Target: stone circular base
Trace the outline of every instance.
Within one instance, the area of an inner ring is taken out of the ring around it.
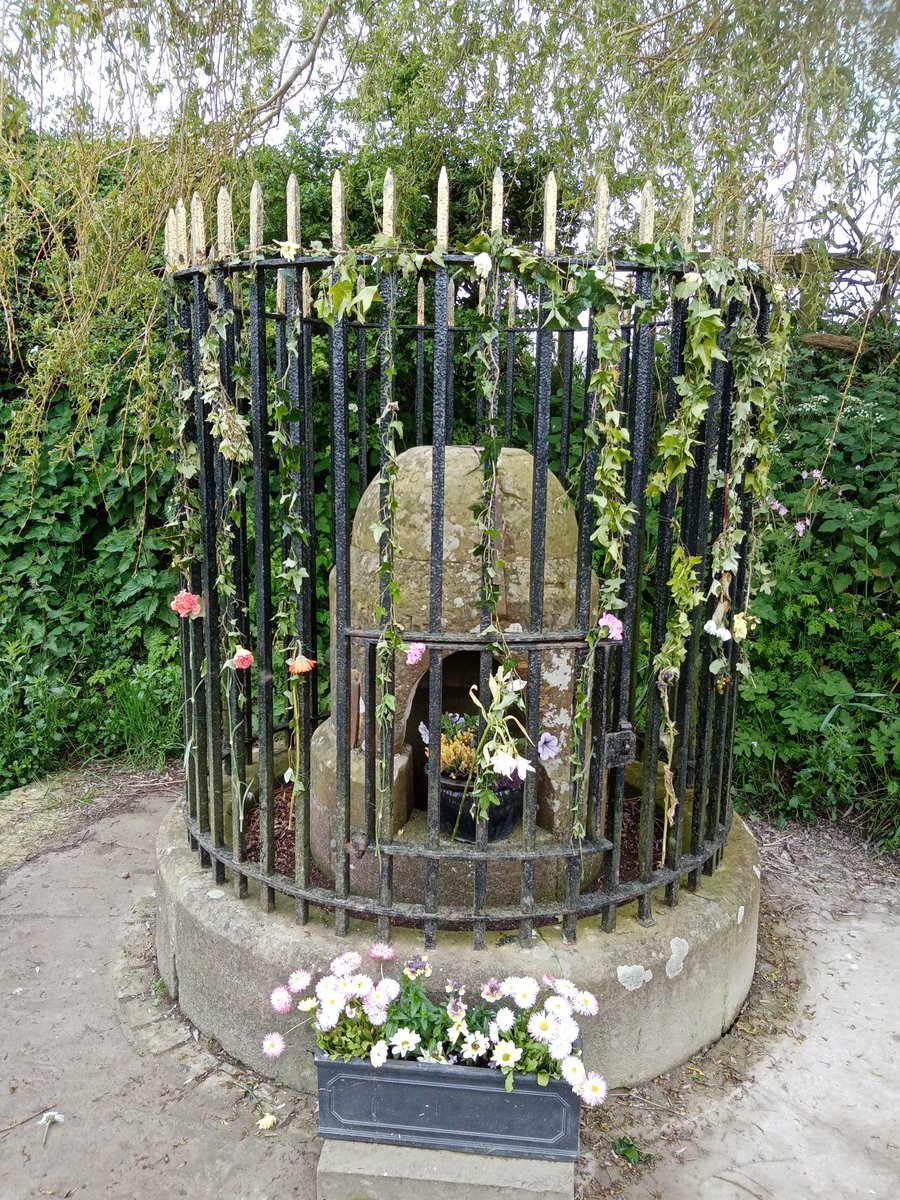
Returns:
[[[670,1069],[720,1037],[734,1021],[750,988],[755,962],[760,884],[757,845],[739,817],[735,816],[722,865],[695,894],[682,889],[677,907],[668,909],[658,895],[651,926],[637,924],[635,903],[620,909],[615,933],[603,934],[595,917],[579,923],[577,944],[565,945],[558,929],[538,929],[532,949],[520,949],[517,936],[489,933],[487,950],[474,951],[469,932],[439,932],[437,949],[429,953],[437,989],[448,975],[472,988],[491,976],[552,974],[571,979],[599,996],[600,1017],[584,1022],[585,1060],[615,1087],[636,1085]],[[276,913],[261,912],[257,890],[244,900],[236,899],[229,882],[219,887],[188,846],[178,806],[164,820],[157,842],[157,951],[159,971],[168,990],[194,1025],[255,1071],[306,1092],[316,1091],[311,1023],[289,1035],[287,1052],[273,1063],[261,1054],[262,1037],[271,1030],[286,1030],[291,1020],[273,1014],[267,996],[294,969],[304,967],[321,972],[335,954],[355,948],[365,955],[375,935],[374,924],[353,921],[347,938],[335,938],[329,915],[313,910],[309,925],[296,925],[292,903],[279,895]],[[422,949],[420,931],[396,928],[393,939],[399,959]]]

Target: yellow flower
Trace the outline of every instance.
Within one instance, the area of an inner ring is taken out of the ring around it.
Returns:
[[[747,615],[743,612],[734,614],[732,625],[734,639],[739,642],[742,641],[747,637],[748,631]]]
[[[274,1128],[277,1123],[277,1119],[273,1113],[267,1113],[256,1123],[261,1132]]]

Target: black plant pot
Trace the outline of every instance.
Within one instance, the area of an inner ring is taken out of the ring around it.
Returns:
[[[440,821],[442,831],[460,841],[474,843],[476,838],[476,823],[471,811],[472,805],[472,794],[466,791],[467,781],[453,779],[442,774],[440,778]],[[498,803],[491,805],[487,819],[487,841],[492,842],[503,840],[511,834],[521,816],[523,789],[520,785],[516,787],[495,789]]]
[[[344,1139],[515,1157],[570,1161],[578,1157],[580,1102],[568,1084],[556,1079],[541,1087],[534,1075],[516,1073],[513,1091],[506,1093],[502,1072],[482,1067],[430,1064],[392,1060],[375,1069],[367,1059],[331,1060],[317,1050],[315,1058],[319,1090],[319,1136],[330,1139]]]

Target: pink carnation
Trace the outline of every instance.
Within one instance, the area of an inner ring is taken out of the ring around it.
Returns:
[[[233,659],[233,664],[236,669],[246,669],[253,665],[254,659],[253,654],[247,649],[237,645]]]
[[[601,630],[605,627],[608,631],[607,636],[607,640],[614,641],[621,641],[623,636],[623,622],[610,612],[606,612],[598,619],[598,626]]]
[[[421,662],[426,653],[427,649],[425,643],[415,642],[409,645],[406,651],[406,659],[407,665],[416,665]]]
[[[173,598],[170,605],[171,609],[177,613],[180,618],[192,617],[199,616],[201,611],[200,596],[183,589]]]

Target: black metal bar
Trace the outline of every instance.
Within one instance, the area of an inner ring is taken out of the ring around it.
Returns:
[[[425,363],[425,335],[424,312],[417,312],[417,320],[421,322],[414,326],[416,341],[416,374],[415,397],[415,444],[419,446],[423,445],[425,440],[424,421]]]
[[[641,878],[647,878],[652,868],[656,809],[658,796],[658,774],[663,689],[672,687],[675,678],[660,679],[653,666],[665,640],[669,602],[668,584],[673,556],[674,521],[678,496],[678,485],[674,481],[667,488],[660,501],[658,515],[654,593],[651,620],[650,652],[651,676],[643,752],[644,762],[641,803],[643,811],[652,813],[650,827],[642,832],[649,838],[649,843],[641,842]],[[664,416],[667,424],[673,420],[679,404],[677,380],[683,374],[687,308],[687,300],[674,300],[669,351],[669,374]],[[667,825],[669,801],[664,787],[662,821]]]
[[[394,323],[396,304],[396,275],[392,272],[384,272],[379,282],[382,325],[380,343],[380,392],[381,406],[379,422],[380,452],[379,517],[384,532],[379,539],[379,602],[382,614],[381,627],[383,632],[391,625],[393,576],[394,569],[392,543],[393,515],[391,504],[391,473],[395,469],[390,455],[394,437],[392,425],[395,419],[393,385],[393,375],[395,363]],[[385,841],[393,836],[394,726],[391,720],[381,731],[379,742],[379,763],[384,783],[383,811],[379,814],[380,836]],[[382,904],[389,908],[393,898],[393,882],[392,859],[381,855],[379,896]],[[379,701],[395,695],[395,666],[392,652],[389,658],[385,652]],[[390,925],[379,933],[387,940],[390,934]]]
[[[553,360],[553,333],[542,327],[537,336],[535,406],[533,430],[533,469],[529,587],[529,616],[530,632],[543,631],[549,455],[550,402]],[[540,702],[542,663],[540,653],[530,649],[527,657],[526,726],[530,743],[527,750],[533,769],[525,777],[523,800],[523,851],[521,893],[520,944],[531,947],[533,930],[535,863],[530,854],[536,843],[539,762],[536,749],[540,734]],[[542,314],[546,300],[545,290],[540,288],[537,298],[538,312]]]
[[[364,492],[368,484],[368,441],[366,355],[366,327],[360,323],[355,328],[356,340],[357,395],[356,395],[360,481],[360,495]]]
[[[431,566],[429,588],[429,633],[436,638],[441,635],[443,623],[443,589],[445,450],[448,404],[452,403],[452,379],[449,372],[451,349],[448,321],[448,273],[446,267],[437,267],[435,275],[435,321],[432,456],[431,532]],[[442,650],[433,646],[429,652],[429,699],[428,722],[431,753],[428,772],[426,845],[431,850],[438,849],[440,825],[440,769],[442,674]],[[426,868],[424,937],[426,948],[435,946],[437,929],[438,881],[437,861],[430,859]]]
[[[569,466],[571,431],[574,353],[574,331],[564,330],[559,335],[560,351],[560,366],[562,389],[562,406],[560,444],[559,478],[564,488],[568,489],[569,481]]]
[[[266,277],[264,269],[258,266],[250,277],[250,354],[252,389],[251,409],[256,596],[258,707],[258,754],[260,869],[266,875],[271,875],[275,867],[274,822],[274,688],[272,586],[270,510],[270,439],[269,435],[265,306]],[[264,884],[260,898],[263,909],[273,911],[275,904],[275,888]]]
[[[247,591],[249,586],[246,559],[246,503],[244,489],[238,487],[241,477],[239,463],[225,461],[219,452],[216,456],[221,483],[220,503],[223,523],[228,532],[228,543],[231,562],[231,587],[226,606],[226,619],[241,645],[248,645]],[[231,843],[236,865],[246,860],[245,803],[248,795],[247,780],[249,705],[249,673],[231,670],[227,677],[228,757],[231,786]],[[234,376],[236,357],[233,298],[225,272],[218,272],[216,293],[219,313],[224,323],[224,336],[220,336],[219,354],[222,387],[230,403],[237,408],[237,391]],[[246,898],[248,892],[246,876],[236,868],[233,874],[233,887],[238,898]]]
[[[205,668],[205,699],[208,746],[206,764],[209,780],[209,805],[208,810],[213,840],[218,844],[224,843],[223,780],[221,755],[222,737],[221,703],[220,608],[218,586],[217,535],[220,514],[217,510],[215,453],[210,425],[204,410],[204,396],[199,386],[195,391],[195,413],[198,455],[199,498],[201,514],[201,575],[205,606],[203,629]],[[209,329],[208,305],[205,278],[195,275],[193,286],[193,344],[196,357],[194,367],[196,380],[201,380],[201,344]],[[213,866],[216,883],[224,882],[224,869],[218,861]]]
[[[256,864],[247,863],[245,869],[248,876],[266,886],[273,886],[289,897],[304,898],[324,909],[344,912],[346,921],[351,913],[369,919],[383,915],[399,921],[408,921],[420,927],[432,919],[436,925],[465,928],[472,924],[472,915],[455,908],[430,912],[424,904],[412,904],[395,900],[390,910],[385,913],[378,901],[355,895],[344,898],[337,897],[331,888],[311,886],[302,890],[287,876],[278,873],[264,874]],[[581,919],[595,915],[611,906],[621,906],[639,897],[644,886],[639,880],[620,884],[615,893],[599,892],[582,893],[579,898],[577,916]],[[194,819],[185,814],[188,830],[206,853],[219,859],[228,868],[234,867],[231,852],[227,847],[215,847],[207,835],[201,834]],[[566,902],[553,902],[535,906],[532,916],[535,922],[553,923],[567,914]],[[519,909],[515,906],[494,906],[488,910],[487,918],[507,928],[514,928],[519,918]],[[710,842],[700,855],[686,857],[681,867],[682,871],[700,869],[717,851],[718,845]],[[653,890],[666,886],[673,879],[673,872],[666,869],[657,869],[650,884]],[[427,858],[427,862],[437,867],[438,861],[448,856],[441,854]]]
[[[351,784],[350,775],[349,717],[350,697],[350,642],[347,636],[350,608],[349,521],[348,495],[344,483],[349,477],[349,436],[346,388],[346,319],[341,319],[331,331],[330,344],[331,427],[334,483],[332,489],[333,504],[334,612],[335,643],[331,646],[333,687],[332,708],[336,742],[335,796],[335,894],[337,900],[347,900],[350,884],[350,862],[349,855]],[[340,937],[348,933],[347,908],[335,907],[335,933]]]

